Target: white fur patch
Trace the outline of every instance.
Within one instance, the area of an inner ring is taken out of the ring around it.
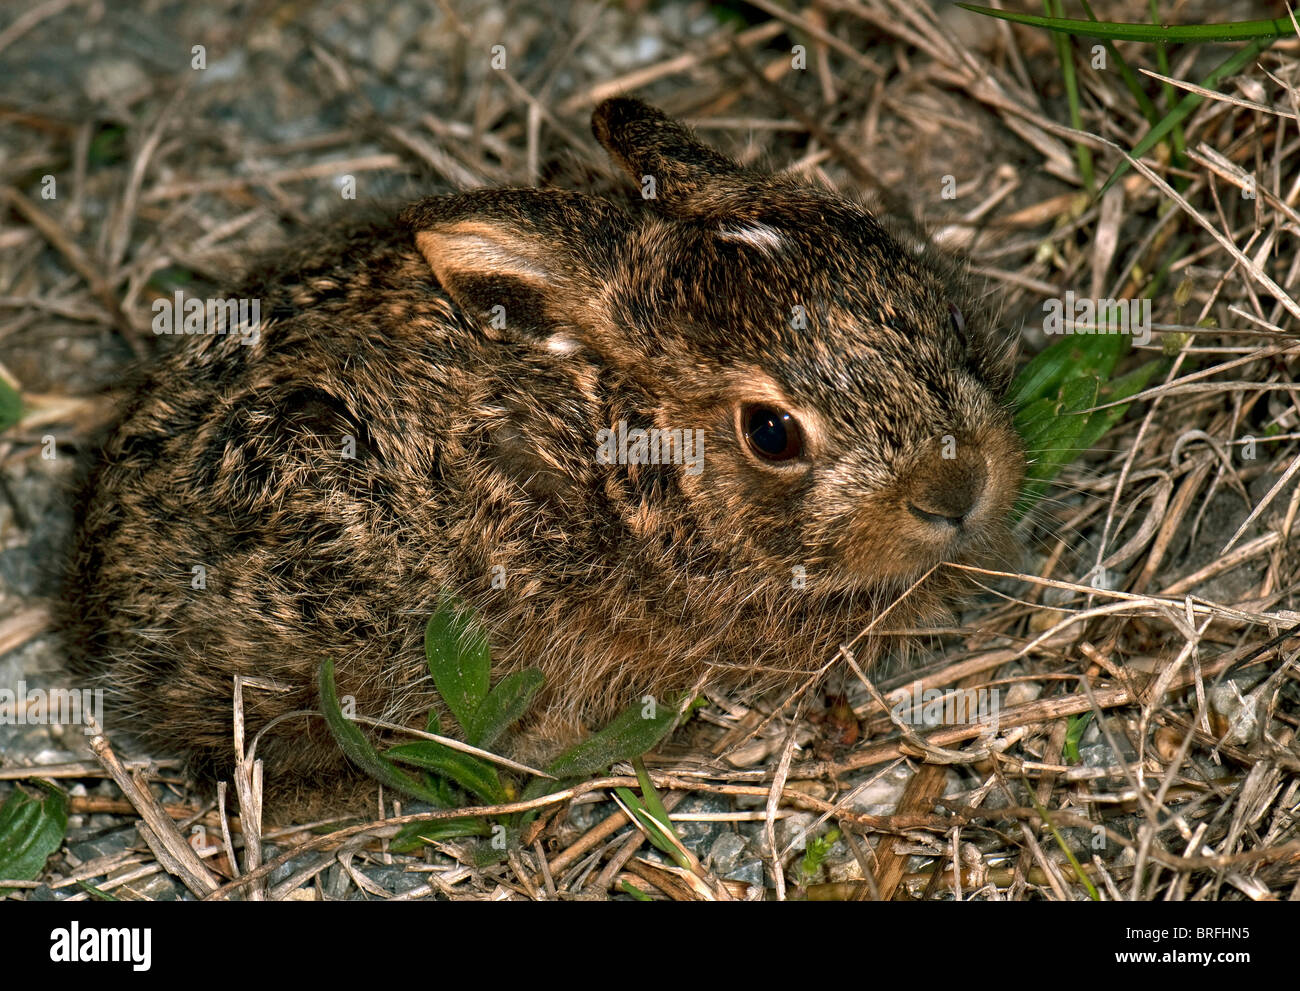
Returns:
[[[546,345],[547,349],[555,353],[562,354],[568,354],[574,352],[580,346],[578,341],[561,333],[557,333],[546,339]]]
[[[769,255],[778,254],[783,244],[780,233],[772,227],[761,224],[746,224],[742,226],[721,228],[717,234],[723,240],[746,245]]]

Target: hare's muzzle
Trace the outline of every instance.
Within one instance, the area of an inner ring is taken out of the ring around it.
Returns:
[[[914,526],[909,528],[923,543],[956,552],[990,528],[1004,525],[1023,477],[1023,457],[1013,430],[997,427],[973,433],[947,433],[934,436],[924,443],[902,481],[902,502]]]
[[[974,444],[958,444],[954,438],[949,447],[950,458],[935,450],[923,459],[920,469],[910,480],[907,507],[914,516],[933,525],[960,528],[974,514],[987,487],[988,471],[982,451]],[[939,447],[945,447],[941,440]]]

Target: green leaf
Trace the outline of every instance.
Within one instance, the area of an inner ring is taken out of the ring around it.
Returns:
[[[79,887],[97,901],[112,902],[118,902],[121,900],[110,893],[88,883],[82,880],[75,881]]]
[[[1097,404],[1115,402],[1132,396],[1143,390],[1157,374],[1168,367],[1169,361],[1162,359],[1156,359],[1143,364],[1124,375],[1103,383],[1097,398]],[[1089,418],[1088,425],[1079,439],[1083,447],[1092,447],[1111,427],[1121,421],[1129,407],[1128,403],[1095,411]]]
[[[427,842],[435,842],[472,836],[488,836],[492,831],[486,820],[480,817],[468,817],[409,823],[390,841],[389,848],[396,853],[410,853],[420,850]]]
[[[375,749],[356,724],[343,715],[338,701],[332,659],[323,660],[318,670],[319,701],[326,723],[348,759],[384,785],[435,805],[439,804],[437,794],[389,762]]]
[[[531,699],[543,683],[544,678],[540,671],[532,668],[505,677],[497,684],[478,708],[472,718],[470,726],[465,727],[467,739],[473,745],[485,749],[491,746],[506,729],[523,715]]]
[[[1062,450],[1062,444],[1073,442],[1082,432],[1087,419],[1077,414],[1094,405],[1100,389],[1100,380],[1096,375],[1071,379],[1061,386],[1055,398],[1042,400],[1024,409],[1016,416],[1016,424],[1025,437],[1028,451],[1033,455],[1054,455]]]
[[[1069,764],[1077,764],[1081,762],[1081,757],[1078,746],[1094,714],[1090,711],[1070,717],[1067,721],[1067,730],[1063,746],[1063,755]]]
[[[957,3],[959,7],[975,13],[1057,32],[1085,37],[1166,44],[1173,43],[1198,43],[1270,39],[1292,35],[1296,32],[1289,18],[1231,22],[1215,24],[1180,26],[1166,26],[1141,23],[1096,21],[1049,17],[995,9],[968,3]]]
[[[429,621],[426,629],[425,646],[428,669],[440,694],[463,729],[467,730],[474,725],[474,714],[489,694],[491,657],[486,637],[471,609],[450,597],[446,597]]]
[[[601,771],[614,763],[639,757],[648,751],[667,734],[676,720],[677,712],[675,706],[655,705],[653,717],[643,716],[643,705],[639,702],[633,704],[603,729],[557,758],[546,770],[557,778],[581,777]]]
[[[435,807],[444,808],[453,808],[465,804],[463,795],[450,780],[445,777],[431,774],[426,772],[423,776],[425,786],[439,799]]]
[[[1102,404],[1124,399],[1139,392],[1163,369],[1168,367],[1168,359],[1160,358],[1148,361],[1122,376],[1106,380],[1117,357],[1090,352],[1073,360],[1068,354],[1062,366],[1066,375],[1081,373],[1087,377],[1069,379],[1059,386],[1055,397],[1038,399],[1017,411],[1015,422],[1030,459],[1016,516],[1021,515],[1046,492],[1052,479],[1081,452],[1090,448],[1126,414],[1129,404],[1082,412]]]
[[[1128,337],[1118,334],[1064,334],[1032,359],[1017,375],[1011,387],[1009,398],[1013,405],[1019,407],[1043,398],[1056,396],[1061,385],[1068,379],[1095,376],[1107,379],[1120,359],[1129,349]]]
[[[21,420],[23,405],[20,392],[0,378],[0,431],[7,429]]]
[[[622,880],[620,885],[624,893],[631,895],[636,901],[651,902],[654,901],[649,895],[628,880]]]
[[[47,782],[36,780],[43,794],[33,796],[21,788],[16,788],[0,809],[0,878],[12,880],[34,880],[42,871],[49,856],[58,850],[63,842],[67,829],[68,800],[65,792]],[[12,890],[0,888],[0,898]]]
[[[455,750],[435,741],[422,740],[388,749],[384,754],[385,758],[427,769],[448,778],[489,804],[502,804],[508,800],[495,768],[490,764],[472,755]]]
[[[677,709],[657,705],[654,717],[643,717],[641,708],[634,704],[601,731],[561,755],[546,770],[560,781],[536,776],[528,782],[520,796],[522,800],[534,799],[562,789],[567,782],[601,771],[617,761],[640,757],[664,737],[675,723]],[[685,715],[687,719],[694,709],[707,704],[707,700],[693,700]],[[522,821],[526,823],[536,817],[536,810],[523,814]]]
[[[1046,491],[1052,479],[1085,448],[1080,442],[1089,418],[1078,411],[1092,407],[1099,392],[1099,381],[1094,375],[1086,379],[1076,379],[1066,383],[1061,389],[1058,399],[1041,401],[1026,409],[1017,420],[1029,459],[1018,513],[1022,513]],[[1031,412],[1036,419],[1025,423],[1025,416]]]
[[[1027,452],[1031,453],[1039,449],[1042,435],[1056,423],[1058,406],[1057,400],[1052,398],[1043,398],[1021,408],[1015,415],[1015,426],[1025,442]]]

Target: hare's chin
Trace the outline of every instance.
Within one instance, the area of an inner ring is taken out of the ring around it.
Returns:
[[[977,524],[960,526],[930,524],[914,521],[914,525],[900,525],[888,537],[866,542],[856,553],[851,551],[845,555],[844,564],[863,580],[892,584],[910,584],[919,580],[929,572],[945,564],[969,564],[988,566],[996,564],[1003,555],[1000,549],[1007,539],[1007,529],[999,522],[984,520]]]

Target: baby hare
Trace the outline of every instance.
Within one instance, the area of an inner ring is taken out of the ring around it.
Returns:
[[[535,759],[557,751],[647,694],[665,702],[693,690],[768,691],[797,688],[907,591],[884,625],[898,627],[935,617],[957,584],[945,568],[908,590],[940,562],[985,560],[1004,544],[1025,461],[1002,396],[1012,371],[1013,342],[993,325],[959,268],[844,197],[795,179],[740,167],[646,103],[618,97],[596,108],[594,134],[643,192],[634,207],[559,189],[493,189],[427,198],[389,216],[348,219],[257,264],[231,295],[261,303],[256,333],[194,335],[160,359],[122,412],[89,488],[68,584],[68,607],[83,666],[108,690],[107,722],[161,751],[186,754],[200,773],[226,775],[232,759],[232,677],[253,675],[283,688],[243,692],[248,738],[278,715],[319,708],[314,675],[323,658],[334,658],[339,694],[354,696],[357,713],[420,728],[437,699],[421,647],[425,622],[445,594],[474,608],[493,648],[494,677],[535,666],[546,676],[512,751]],[[346,762],[318,715],[280,720],[258,743],[268,779],[321,788]]]

